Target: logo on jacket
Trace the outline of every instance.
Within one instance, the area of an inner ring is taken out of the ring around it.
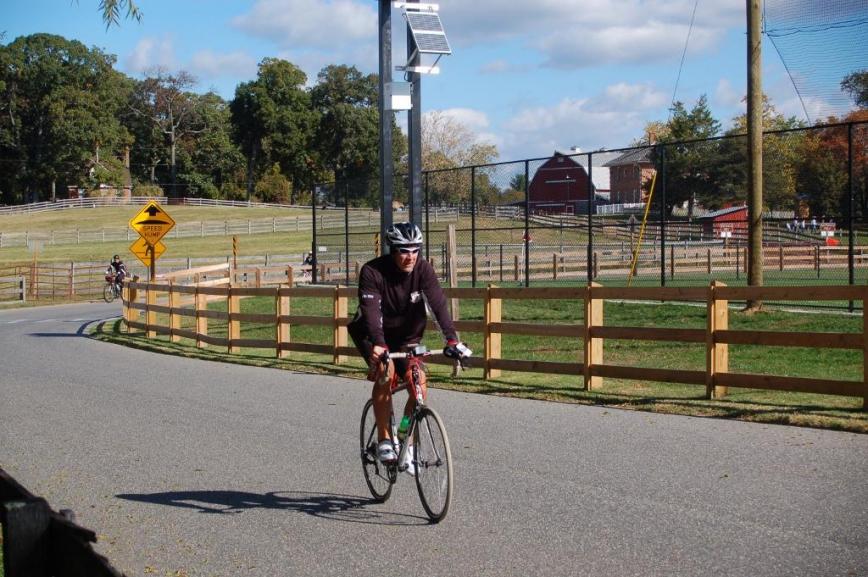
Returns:
[[[422,295],[420,291],[415,291],[410,294],[410,299],[411,303],[417,303],[421,301],[422,297]]]

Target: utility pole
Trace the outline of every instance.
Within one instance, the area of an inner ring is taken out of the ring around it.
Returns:
[[[747,54],[748,73],[747,78],[748,89],[747,98],[748,152],[748,196],[749,200],[748,211],[749,249],[748,286],[763,286],[763,230],[762,213],[763,205],[762,174],[763,170],[762,153],[762,114],[763,110],[761,72],[762,43],[761,30],[761,0],[746,0],[747,10],[748,45]],[[757,311],[762,309],[762,301],[758,299],[749,299],[746,304],[746,310]]]
[[[386,101],[387,87],[392,83],[392,35],[391,0],[379,0],[379,101],[378,105],[379,117],[379,130],[380,199],[382,200],[380,226],[381,254],[386,252],[385,232],[392,224],[393,219],[392,214],[393,177],[394,170],[392,155],[392,112]]]
[[[408,184],[407,189],[409,200],[409,221],[427,230],[427,223],[422,223],[422,204],[421,181],[422,170],[421,117],[421,74],[417,72],[408,72],[408,77],[411,87],[411,108],[408,112]],[[408,26],[407,35],[407,51],[408,61],[407,66],[412,67],[421,65],[421,57],[414,37]],[[418,2],[418,0],[409,0],[409,2]]]

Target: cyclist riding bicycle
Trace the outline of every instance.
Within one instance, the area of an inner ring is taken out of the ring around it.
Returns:
[[[106,270],[106,274],[114,276],[115,285],[122,286],[123,280],[128,273],[125,265],[118,254],[113,256],[112,260]]]
[[[423,241],[422,233],[415,224],[405,222],[392,225],[386,232],[390,253],[367,262],[360,271],[358,292],[359,302],[357,313],[348,326],[348,332],[362,356],[369,363],[368,379],[374,382],[372,392],[378,437],[378,459],[385,463],[394,462],[397,458],[389,427],[391,408],[391,378],[394,372],[408,380],[408,362],[404,359],[390,360],[385,367],[381,361],[389,350],[397,352],[408,346],[421,343],[427,323],[427,306],[431,309],[446,341],[444,354],[452,358],[468,357],[472,353],[459,339],[446,303],[446,299],[432,265],[419,255]],[[403,415],[410,415],[415,407],[416,399],[410,394]],[[428,395],[424,371],[420,371],[423,399]]]

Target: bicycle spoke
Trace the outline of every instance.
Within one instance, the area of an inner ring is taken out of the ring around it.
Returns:
[[[366,483],[372,495],[377,501],[384,502],[389,498],[395,476],[389,467],[380,463],[377,457],[377,433],[372,401],[369,400],[363,411],[360,432],[360,454]]]
[[[445,517],[451,502],[453,477],[451,453],[446,432],[441,419],[429,406],[421,410],[415,433],[416,483],[422,505],[432,522],[438,522]]]

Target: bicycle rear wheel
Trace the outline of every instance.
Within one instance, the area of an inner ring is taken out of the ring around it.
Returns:
[[[111,303],[115,297],[115,292],[113,287],[111,283],[106,283],[104,290],[104,299],[107,303]]]
[[[376,422],[373,407],[373,400],[369,399],[363,410],[360,431],[360,451],[365,480],[372,495],[377,502],[385,502],[390,496],[394,477],[394,473],[389,471],[389,467],[379,462],[377,455],[377,446],[378,442]]]
[[[414,458],[416,483],[422,505],[432,522],[436,523],[445,518],[451,502],[453,489],[453,472],[451,452],[445,426],[437,413],[429,407],[423,407],[419,412],[414,432],[415,453]]]

